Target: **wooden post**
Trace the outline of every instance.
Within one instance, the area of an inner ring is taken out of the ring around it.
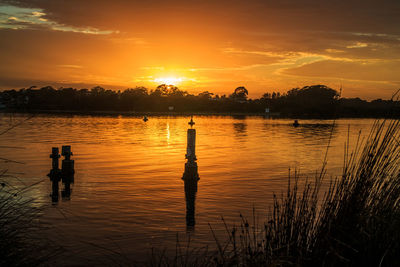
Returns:
[[[187,148],[186,159],[188,159],[188,162],[193,163],[197,160],[195,153],[196,132],[196,130],[194,129],[188,129],[187,132]]]
[[[62,181],[64,184],[64,189],[62,192],[62,196],[65,198],[70,198],[71,192],[71,185],[74,181],[74,172],[75,174],[74,165],[74,160],[71,160],[71,155],[74,155],[71,151],[71,146],[62,146],[62,155],[66,158],[62,160],[62,167],[61,171]]]
[[[195,223],[195,201],[197,190],[197,186],[199,179],[196,153],[195,149],[196,135],[196,130],[192,128],[195,123],[193,121],[193,116],[188,124],[192,127],[187,130],[187,148],[185,157],[187,161],[185,164],[185,170],[182,179],[184,180],[184,184],[186,204],[186,223],[189,228],[194,227]]]
[[[197,158],[195,154],[196,129],[188,129],[187,134],[187,151],[185,156],[187,160],[185,164],[185,170],[184,174],[182,178],[184,181],[189,180],[198,181],[199,179],[198,173]]]
[[[71,151],[71,146],[67,145],[66,146],[62,146],[62,154],[65,158],[65,160],[70,160],[70,156],[74,154]]]
[[[59,159],[60,157],[59,152],[59,148],[57,147],[53,147],[52,150],[52,154],[50,154],[50,158],[52,158],[52,169],[58,169],[59,167]]]
[[[61,171],[63,179],[67,179],[71,178],[74,174],[74,160],[71,160],[70,158],[73,154],[71,151],[71,146],[62,146],[62,154],[65,158],[66,159],[62,160],[62,167]]]
[[[52,202],[58,202],[59,196],[59,185],[58,181],[54,180],[52,182],[52,195],[51,193]]]
[[[52,191],[51,195],[53,203],[58,201],[59,193],[59,182],[61,179],[61,174],[59,168],[59,157],[60,159],[59,151],[58,147],[53,147],[52,150],[52,154],[50,154],[50,158],[52,159],[52,169],[51,169],[49,174],[47,175],[52,183]]]

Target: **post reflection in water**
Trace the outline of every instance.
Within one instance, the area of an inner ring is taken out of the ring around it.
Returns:
[[[185,170],[182,178],[184,181],[184,185],[186,204],[186,224],[189,230],[193,229],[195,225],[195,201],[197,190],[197,185],[199,178],[198,172],[197,159],[195,153],[195,148],[196,130],[192,128],[194,124],[192,117],[188,125],[191,125],[191,129],[188,129],[187,134],[187,150],[186,157],[187,161],[185,164]]]
[[[188,174],[188,172],[186,172],[186,168],[185,167],[185,172],[183,177],[184,183],[185,194],[186,206],[186,225],[188,226],[188,230],[189,230],[195,226],[195,202],[197,190],[197,186],[199,178],[198,173]]]
[[[61,193],[63,200],[70,200],[71,194],[72,191],[71,186],[74,182],[74,175],[72,175],[68,177],[62,177],[62,182],[64,185],[64,187]]]

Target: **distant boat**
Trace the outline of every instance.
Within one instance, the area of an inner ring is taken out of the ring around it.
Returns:
[[[300,125],[298,121],[299,120],[294,120],[293,125],[294,127],[298,127]]]
[[[147,116],[144,116],[143,121],[145,122],[149,121],[148,120]]]

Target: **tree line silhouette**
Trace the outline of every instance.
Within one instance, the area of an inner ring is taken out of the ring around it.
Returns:
[[[138,112],[194,112],[217,113],[265,113],[267,108],[270,114],[285,116],[308,117],[330,117],[334,116],[351,117],[369,117],[398,116],[400,112],[399,101],[377,99],[372,101],[368,101],[357,98],[341,98],[338,91],[323,85],[306,86],[302,88],[294,88],[282,94],[278,92],[266,93],[258,99],[248,99],[248,90],[244,87],[238,87],[229,95],[220,95],[207,91],[194,95],[182,90],[175,86],[163,84],[152,90],[142,87],[131,88],[121,91],[108,90],[99,86],[90,89],[61,88],[57,89],[49,86],[38,88],[34,86],[17,90],[7,90],[0,92],[0,105],[7,110],[32,112],[37,111],[73,111],[80,112],[103,111]]]

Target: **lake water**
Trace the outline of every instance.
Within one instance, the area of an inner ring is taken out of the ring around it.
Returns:
[[[299,127],[292,127],[293,120],[273,119],[258,117],[238,117],[198,116],[194,118],[197,134],[196,151],[199,177],[198,191],[195,197],[195,214],[196,224],[194,228],[186,226],[186,205],[183,179],[188,122],[191,118],[173,116],[149,117],[149,121],[144,122],[141,117],[110,117],[38,115],[0,136],[0,157],[6,158],[23,163],[1,163],[2,168],[19,178],[10,178],[16,187],[37,183],[27,194],[35,198],[35,204],[43,208],[42,222],[49,228],[42,233],[64,247],[65,255],[54,263],[58,265],[85,265],[98,263],[106,265],[120,252],[130,260],[142,261],[152,248],[175,248],[177,235],[183,243],[190,235],[192,247],[215,246],[208,224],[212,225],[221,240],[225,237],[221,216],[231,225],[239,222],[239,213],[251,218],[254,207],[261,223],[272,201],[272,194],[286,190],[289,170],[299,170],[302,175],[312,177],[320,169],[329,143],[327,172],[329,176],[339,175],[343,166],[344,145],[348,138],[354,147],[360,130],[363,137],[367,135],[374,120],[362,119],[339,119],[332,130],[333,120],[301,120]],[[75,180],[70,198],[60,198],[56,204],[51,202],[51,184],[47,176],[51,167],[50,155],[52,146],[71,145],[75,162]],[[28,116],[3,114],[0,118],[1,129],[7,129],[11,124],[24,120]]]

